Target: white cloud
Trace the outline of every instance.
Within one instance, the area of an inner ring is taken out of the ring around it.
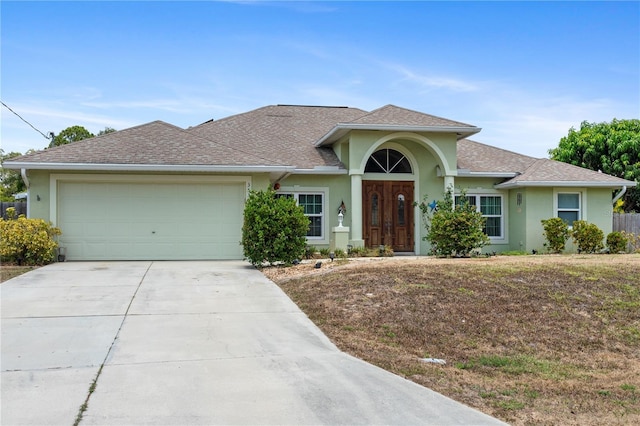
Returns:
[[[400,81],[415,84],[422,90],[427,90],[442,89],[457,92],[473,92],[481,89],[476,83],[449,76],[445,76],[428,73],[419,73],[410,69],[405,66],[397,64],[386,64],[386,67],[397,73],[402,77]]]

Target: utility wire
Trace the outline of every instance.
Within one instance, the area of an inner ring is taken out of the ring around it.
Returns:
[[[35,127],[21,116],[12,109],[2,101],[0,99],[0,103],[10,111],[36,131],[42,135],[45,139],[49,140],[53,136],[48,136]]]

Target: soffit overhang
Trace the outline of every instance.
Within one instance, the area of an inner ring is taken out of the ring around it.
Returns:
[[[345,124],[337,124],[334,128],[315,143],[315,147],[329,146],[339,140],[351,131],[356,130],[390,131],[395,132],[435,133],[455,133],[457,140],[466,138],[483,130],[477,127],[461,126],[417,126],[395,125],[356,124],[350,123]]]

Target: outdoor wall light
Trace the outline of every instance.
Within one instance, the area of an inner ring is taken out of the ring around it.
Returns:
[[[343,227],[343,222],[344,216],[342,212],[341,211],[338,215],[338,225],[339,227]]]
[[[41,197],[38,195],[36,195],[36,197],[37,201],[41,201]]]
[[[347,210],[344,201],[341,201],[341,203],[338,209],[338,213],[342,213],[342,214],[346,213]]]

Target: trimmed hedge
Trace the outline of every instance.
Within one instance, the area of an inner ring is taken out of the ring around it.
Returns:
[[[309,220],[304,214],[303,208],[297,204],[293,198],[283,197],[277,197],[275,191],[271,190],[251,192],[245,206],[242,233],[242,242],[244,255],[254,266],[261,267],[265,262],[272,264],[279,262],[290,264],[295,260],[300,259],[305,255],[306,241],[306,235],[309,228]]]

